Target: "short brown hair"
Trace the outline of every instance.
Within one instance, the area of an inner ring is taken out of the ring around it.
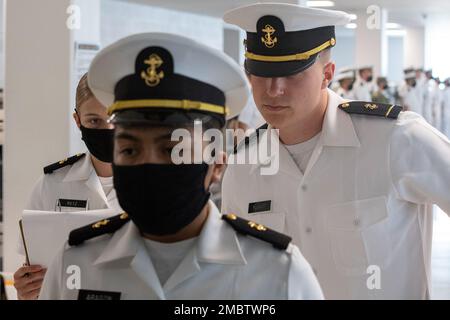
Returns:
[[[87,77],[87,73],[85,73],[81,78],[78,84],[76,91],[76,109],[79,110],[80,106],[88,100],[94,96],[88,85]]]

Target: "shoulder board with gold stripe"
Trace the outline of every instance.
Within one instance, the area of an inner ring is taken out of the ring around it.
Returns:
[[[397,119],[400,112],[402,111],[403,107],[393,104],[386,104],[369,102],[359,101],[352,101],[350,102],[343,103],[339,105],[339,108],[350,114],[355,114],[368,115],[382,117],[386,118]]]
[[[75,163],[86,155],[85,153],[82,153],[75,155],[65,159],[59,161],[44,167],[44,174],[49,174],[54,172],[54,171],[69,165],[71,165]]]
[[[123,213],[112,217],[97,221],[89,225],[72,230],[69,235],[68,244],[71,246],[76,246],[81,244],[85,241],[108,233],[113,233],[118,230],[130,220],[130,219],[127,213]]]
[[[274,231],[263,225],[255,222],[244,219],[239,217],[234,214],[229,214],[225,215],[222,215],[222,219],[226,221],[229,225],[239,233],[245,235],[249,235],[272,244],[276,248],[282,250],[286,250],[292,238],[284,234]]]

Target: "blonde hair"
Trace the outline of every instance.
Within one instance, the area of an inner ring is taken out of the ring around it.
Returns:
[[[81,78],[78,84],[76,91],[76,109],[79,110],[80,106],[88,100],[94,96],[88,85],[87,77],[87,73],[85,73]]]

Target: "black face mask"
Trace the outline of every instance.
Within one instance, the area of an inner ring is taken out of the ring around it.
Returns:
[[[389,88],[390,87],[386,84],[385,83],[382,87],[383,90],[388,90]]]
[[[371,76],[370,76],[367,78],[367,82],[372,82],[373,78],[372,74]]]
[[[153,235],[169,235],[174,234],[192,222],[200,213],[209,199],[210,193],[205,190],[204,183],[208,168],[208,164],[183,164],[179,165],[169,164],[144,164],[133,166],[127,166],[113,165],[113,180],[119,202],[121,206],[142,233]]]
[[[351,91],[353,89],[354,83],[353,81],[348,87],[348,91]]]
[[[417,83],[416,84],[416,80],[412,80],[411,82],[411,86],[414,88],[415,87]]]
[[[93,129],[87,128],[81,125],[80,128],[82,135],[82,139],[85,143],[90,153],[95,157],[101,161],[111,163],[113,159],[113,143],[114,129]]]

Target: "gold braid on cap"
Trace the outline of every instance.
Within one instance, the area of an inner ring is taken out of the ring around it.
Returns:
[[[332,37],[331,39],[319,46],[308,51],[301,53],[294,54],[281,56],[272,56],[260,55],[252,53],[247,51],[245,54],[246,58],[251,60],[267,62],[285,62],[303,60],[308,60],[311,56],[324,50],[331,46],[331,47],[336,44],[336,40]]]

